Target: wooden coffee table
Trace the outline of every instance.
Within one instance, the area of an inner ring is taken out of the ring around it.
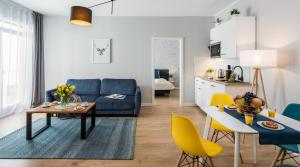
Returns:
[[[95,103],[92,102],[87,104],[89,105],[83,110],[74,110],[74,108],[62,109],[56,109],[55,106],[51,106],[47,108],[44,108],[40,106],[32,109],[27,110],[26,119],[26,139],[28,140],[32,140],[32,139],[40,134],[51,126],[51,118],[53,114],[76,114],[80,115],[81,123],[81,139],[86,139],[95,126]],[[46,114],[46,125],[32,135],[32,114],[42,113]],[[87,130],[86,127],[86,121],[87,113],[88,113],[91,112],[91,125]]]

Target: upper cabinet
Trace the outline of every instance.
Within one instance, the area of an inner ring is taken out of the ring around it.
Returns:
[[[255,49],[256,34],[255,27],[255,17],[243,17],[239,16],[237,17],[233,17],[232,19],[222,23],[211,30],[210,35],[211,40],[210,42],[211,44],[219,42],[221,42],[221,58],[235,58],[239,57],[239,54],[241,50],[250,50]]]

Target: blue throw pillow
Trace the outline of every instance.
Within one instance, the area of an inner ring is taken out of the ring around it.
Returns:
[[[155,79],[159,79],[160,77],[160,71],[159,70],[155,70]]]

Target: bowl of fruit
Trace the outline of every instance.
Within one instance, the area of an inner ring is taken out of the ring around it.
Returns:
[[[264,105],[265,105],[265,101],[257,96],[257,95],[251,92],[248,92],[243,95],[240,95],[236,96],[234,100],[236,105],[237,111],[239,113],[242,115],[245,113],[251,113],[254,115],[255,115],[261,112]]]

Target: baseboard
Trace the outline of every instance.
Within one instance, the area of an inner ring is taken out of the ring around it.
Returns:
[[[153,106],[153,104],[151,103],[142,103],[141,106]]]
[[[196,106],[196,104],[194,103],[182,103],[181,106],[186,106],[184,107],[192,106]]]

